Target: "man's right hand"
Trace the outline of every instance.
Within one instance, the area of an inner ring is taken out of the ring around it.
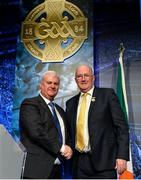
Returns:
[[[73,152],[70,146],[66,145],[62,145],[64,146],[63,149],[63,151],[61,147],[61,151],[60,151],[62,156],[64,156],[64,158],[68,160],[69,159],[72,157],[73,153]]]

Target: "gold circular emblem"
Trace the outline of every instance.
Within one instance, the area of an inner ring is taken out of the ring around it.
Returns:
[[[21,38],[27,50],[35,57],[39,59],[43,62],[61,62],[65,59],[76,53],[82,45],[84,41],[87,37],[87,19],[79,8],[73,4],[64,0],[45,0],[45,2],[39,5],[32,10],[27,16],[25,20],[22,24]]]

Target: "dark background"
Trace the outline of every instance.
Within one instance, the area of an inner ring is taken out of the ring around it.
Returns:
[[[118,0],[109,1],[109,0],[102,1],[96,0],[98,1],[94,1],[94,55],[94,59],[96,79],[96,84],[103,87],[107,87],[108,86],[114,88],[116,91],[117,69],[119,58],[119,48],[121,41],[124,45],[125,49],[123,58],[124,62],[125,76],[126,87],[128,104],[129,108],[129,123],[130,131],[131,147],[133,164],[134,174],[137,179],[141,179],[141,118],[141,114],[140,110],[141,104],[141,46],[141,16],[140,12],[141,2],[138,0],[126,0],[122,1]]]

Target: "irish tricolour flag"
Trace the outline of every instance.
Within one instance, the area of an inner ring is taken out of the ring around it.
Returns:
[[[126,93],[125,79],[123,63],[123,55],[124,49],[123,44],[121,44],[120,51],[119,60],[118,71],[117,88],[117,95],[119,99],[122,109],[125,114],[125,116],[128,124],[129,115],[128,110],[127,96]],[[130,161],[128,161],[127,165],[127,169],[123,174],[119,176],[119,179],[134,179],[133,174],[132,158],[131,155],[131,146],[129,146],[130,148]]]

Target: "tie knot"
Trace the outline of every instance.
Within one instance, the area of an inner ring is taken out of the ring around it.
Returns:
[[[54,102],[50,101],[48,105],[54,108],[55,104]]]
[[[84,93],[82,96],[82,98],[86,98],[88,94],[89,96],[89,93]]]
[[[87,93],[85,93],[82,95],[86,96],[89,94]]]

